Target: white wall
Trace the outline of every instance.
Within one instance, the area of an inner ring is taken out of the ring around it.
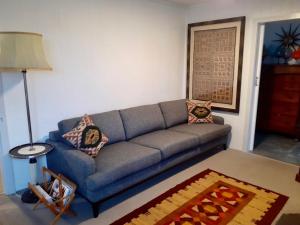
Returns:
[[[233,128],[232,131],[232,138],[230,147],[241,150],[247,150],[248,140],[250,109],[254,75],[254,67],[255,49],[257,29],[256,31],[255,21],[260,18],[283,16],[300,12],[300,0],[240,0],[205,0],[200,4],[194,5],[189,8],[187,14],[187,23],[191,23],[241,16],[246,16],[245,42],[244,49],[242,83],[241,93],[240,110],[240,114],[224,113],[223,112],[217,113],[225,117],[225,122],[231,124]]]
[[[9,149],[9,144],[7,128],[7,123],[5,110],[4,105],[5,107],[4,100],[4,94],[2,77],[0,75],[0,162],[1,167],[0,169],[2,173],[2,182],[5,193],[11,193],[15,191],[14,176],[12,169],[12,163],[7,153],[7,149]]]
[[[29,72],[28,77],[34,140],[43,139],[49,131],[57,129],[57,122],[63,119],[82,115],[86,113],[93,113],[151,103],[183,97],[185,87],[182,84],[184,67],[185,41],[185,18],[184,9],[175,4],[154,2],[143,0],[32,0],[21,1],[16,0],[0,0],[0,30],[38,32],[43,34],[45,47],[49,63],[53,67],[53,71]],[[3,73],[4,103],[8,135],[7,146],[3,151],[6,160],[10,160],[7,155],[8,149],[20,144],[28,142],[24,94],[21,74],[11,74]],[[27,171],[27,161],[18,166],[18,170]],[[6,173],[11,173],[11,165],[5,168]],[[25,188],[27,178],[21,181]],[[23,178],[15,174],[15,180]]]

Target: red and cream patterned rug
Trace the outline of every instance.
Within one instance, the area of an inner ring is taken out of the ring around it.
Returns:
[[[208,169],[187,180],[173,188],[113,223],[112,225],[126,224],[131,225],[222,225],[226,224],[233,225],[270,225],[287,201],[288,197],[280,194],[227,176],[212,170]]]

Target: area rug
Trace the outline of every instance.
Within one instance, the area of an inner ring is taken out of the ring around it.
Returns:
[[[112,225],[126,224],[129,225],[221,225],[227,224],[232,225],[270,225],[287,201],[288,197],[280,194],[236,179],[212,170],[208,169],[202,172],[178,185],[161,195],[113,223]]]

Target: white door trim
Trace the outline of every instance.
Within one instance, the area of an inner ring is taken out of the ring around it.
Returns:
[[[248,128],[245,135],[246,139],[246,147],[248,151],[253,151],[256,125],[257,113],[258,101],[259,91],[260,75],[261,71],[262,53],[263,49],[264,33],[265,23],[294,19],[300,19],[300,13],[294,13],[296,14],[284,15],[280,16],[263,18],[259,18],[254,20],[254,27],[257,32],[255,36],[256,40],[254,48],[255,48],[254,70],[253,70],[255,74],[250,81],[252,85],[251,88],[250,108],[247,118],[249,118],[248,123]]]
[[[256,60],[255,65],[255,70],[254,68],[255,73],[253,85],[253,90],[252,105],[251,109],[253,109],[252,113],[250,115],[250,121],[251,121],[250,125],[250,129],[249,148],[252,152],[254,146],[255,132],[256,126],[257,112],[258,104],[259,90],[260,82],[261,70],[262,58],[263,48],[264,38],[265,24],[260,24],[259,23],[258,28],[257,47],[255,57]]]

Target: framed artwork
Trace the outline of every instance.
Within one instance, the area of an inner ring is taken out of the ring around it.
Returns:
[[[187,98],[191,100],[207,101],[211,99],[213,109],[232,112],[239,113],[240,94],[243,54],[245,23],[245,17],[232,18],[212,21],[189,24],[188,29],[187,79]]]

